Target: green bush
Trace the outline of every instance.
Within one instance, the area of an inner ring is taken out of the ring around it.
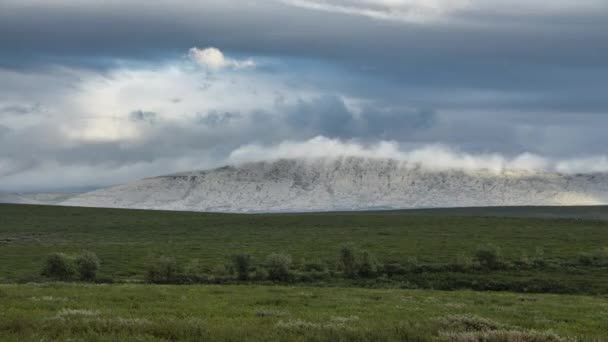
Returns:
[[[532,264],[533,266],[538,268],[542,268],[546,267],[549,263],[545,260],[544,253],[544,249],[541,247],[537,247],[535,251],[535,255],[533,259],[532,260]]]
[[[578,263],[581,265],[586,266],[590,266],[594,264],[593,255],[590,253],[579,253],[579,254],[577,257]]]
[[[358,274],[362,277],[367,278],[371,278],[376,276],[378,272],[378,263],[374,257],[368,251],[364,250],[361,253],[360,260],[358,264]]]
[[[338,262],[338,266],[339,270],[343,271],[346,276],[352,278],[356,277],[358,269],[357,260],[357,255],[358,251],[355,245],[351,243],[346,243],[341,246],[339,251]]]
[[[96,279],[97,275],[100,265],[100,261],[96,254],[89,251],[85,251],[77,257],[75,261],[77,268],[79,274],[80,280],[87,281],[93,281]]]
[[[301,269],[306,272],[327,272],[328,269],[327,264],[324,263],[319,260],[315,260],[309,261],[304,260],[301,264]]]
[[[522,251],[520,256],[518,260],[514,261],[514,264],[516,268],[521,269],[528,269],[535,265],[534,264],[533,259],[531,259],[525,251]]]
[[[265,261],[265,266],[267,270],[268,274],[268,279],[276,281],[284,281],[288,280],[289,276],[290,267],[292,262],[292,257],[286,254],[273,253],[268,256]]]
[[[267,270],[265,268],[259,267],[253,273],[253,277],[250,279],[257,281],[264,281],[269,279],[269,274]]]
[[[183,274],[186,281],[190,283],[197,283],[206,282],[208,278],[208,270],[200,263],[199,259],[193,259],[184,266]]]
[[[252,257],[248,254],[240,254],[233,257],[234,267],[237,274],[237,278],[240,280],[249,280],[250,276],[249,274],[252,264]]]
[[[487,245],[478,247],[474,255],[475,260],[483,267],[487,269],[492,270],[500,269],[503,265],[500,249],[493,245],[489,244]]]
[[[146,275],[146,280],[151,283],[164,284],[179,283],[182,277],[181,271],[174,257],[161,256],[149,262]]]
[[[404,266],[399,263],[395,262],[388,262],[390,263],[385,263],[383,266],[383,270],[386,275],[390,277],[393,276],[398,275],[402,275],[407,273],[407,271],[404,267]]]
[[[608,248],[603,248],[590,253],[580,253],[577,258],[578,264],[585,266],[604,266],[608,265]]]
[[[472,269],[475,265],[473,258],[466,254],[467,253],[460,252],[456,257],[455,262],[453,266],[455,270],[463,272]]]
[[[42,275],[57,280],[66,281],[71,280],[75,278],[77,272],[75,264],[73,259],[66,255],[62,253],[53,253],[46,258],[42,271]]]
[[[211,273],[214,277],[219,278],[225,278],[230,276],[231,272],[231,270],[223,264],[218,264],[211,269]]]
[[[343,272],[346,277],[351,278],[355,278],[359,277],[370,278],[378,274],[378,263],[371,253],[365,250],[361,250],[352,243],[347,243],[340,246],[337,265],[339,270]]]

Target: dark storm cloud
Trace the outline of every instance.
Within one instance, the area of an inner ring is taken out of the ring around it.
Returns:
[[[319,59],[337,64],[370,79],[380,78],[388,82],[383,89],[367,87],[365,82],[352,86],[355,92],[391,99],[391,92],[400,92],[393,97],[403,98],[403,89],[427,87],[444,89],[467,88],[489,89],[505,92],[529,92],[535,97],[506,103],[494,102],[486,105],[530,109],[549,106],[556,111],[583,111],[606,112],[607,99],[600,90],[608,88],[608,6],[601,7],[581,6],[578,11],[543,14],[542,9],[531,13],[503,14],[489,11],[485,8],[458,12],[450,21],[425,24],[376,20],[368,18],[294,8],[276,1],[240,2],[208,2],[204,6],[190,1],[146,3],[136,1],[122,6],[82,2],[38,2],[36,6],[19,5],[12,0],[0,6],[0,45],[3,51],[0,62],[7,65],[19,62],[36,64],[50,61],[61,62],[60,56],[80,60],[89,60],[88,64],[104,66],[104,58],[164,59],[181,54],[192,46],[217,46],[234,53]],[[433,100],[414,104],[421,107],[436,107],[442,105],[440,96]],[[473,106],[484,105],[482,100],[476,100]]]
[[[429,66],[468,66],[467,72],[476,67],[489,68],[505,65],[546,65],[580,67],[605,67],[608,54],[606,9],[584,14],[521,15],[511,18],[489,13],[464,12],[458,19],[465,23],[412,24],[378,20],[292,8],[273,1],[261,1],[244,4],[227,0],[221,4],[212,1],[203,5],[186,1],[149,3],[133,2],[119,6],[94,3],[69,4],[40,2],[37,6],[21,6],[10,0],[0,8],[0,44],[5,51],[20,54],[38,54],[97,55],[149,57],[169,51],[181,52],[195,45],[214,45],[225,49],[250,54],[301,56],[349,62],[358,67],[390,73],[410,73],[416,70],[427,71]],[[507,23],[500,23],[499,18]]]

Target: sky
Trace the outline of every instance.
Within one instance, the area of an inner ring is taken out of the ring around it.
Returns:
[[[146,177],[274,158],[353,155],[397,158],[441,168],[490,169],[499,172],[507,168],[537,169],[570,173],[608,172],[608,0],[266,0],[262,1],[228,0],[104,0],[0,0],[0,192],[80,191],[124,183]]]

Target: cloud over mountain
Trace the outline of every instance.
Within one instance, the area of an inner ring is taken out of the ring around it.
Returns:
[[[212,47],[201,49],[192,46],[188,54],[190,58],[200,65],[208,68],[212,70],[218,70],[226,68],[234,68],[236,69],[251,68],[255,67],[255,63],[252,59],[243,60],[239,60],[227,58],[225,56],[219,49]]]
[[[485,165],[496,169],[516,162],[535,168],[569,172],[605,170],[608,120],[608,39],[608,2],[603,0],[559,1],[492,0],[290,0],[244,1],[227,0],[89,1],[5,0],[0,3],[0,191],[28,190],[32,191],[98,187],[171,172],[224,165],[247,151],[262,158],[279,152],[325,144],[318,150],[328,152],[338,144],[347,153],[355,145],[364,147],[390,145],[414,159],[414,151],[433,151],[445,165]]]

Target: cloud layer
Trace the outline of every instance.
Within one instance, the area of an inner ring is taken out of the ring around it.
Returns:
[[[403,149],[397,141],[382,141],[371,144],[364,144],[319,136],[306,141],[285,141],[273,146],[266,146],[255,144],[239,147],[230,154],[229,161],[236,164],[264,160],[270,160],[296,158],[302,159],[329,158],[337,158],[347,156],[370,158],[392,159],[409,163],[412,167],[419,166],[435,171],[448,170],[476,171],[483,170],[498,173],[509,171],[554,172],[569,174],[591,172],[608,172],[608,156],[598,156],[586,158],[560,159],[552,159],[529,153],[524,153],[510,157],[497,153],[466,153],[441,144],[434,144],[412,149]]]
[[[338,145],[347,152],[381,154],[391,145],[397,157],[425,160],[421,155],[440,155],[441,165],[482,166],[494,169],[517,166],[568,172],[605,171],[608,121],[608,2],[601,0],[565,1],[483,0],[284,0],[250,1],[220,0],[97,1],[81,0],[0,0],[0,191],[88,188],[120,183],[147,176],[217,166],[249,156],[281,155],[277,151],[317,150],[329,152]]]
[[[471,0],[362,0],[281,0],[285,3],[294,6],[309,9],[352,15],[364,16],[376,19],[423,23],[430,20],[437,20],[454,11],[465,8],[471,5]]]
[[[22,191],[80,189],[112,185],[150,176],[268,158],[313,157],[348,155],[391,158],[418,163],[430,168],[488,169],[497,172],[511,168],[566,172],[603,172],[608,170],[608,164],[603,147],[608,141],[603,129],[608,123],[607,116],[592,114],[573,116],[550,112],[532,117],[473,109],[462,112],[456,101],[466,101],[467,96],[480,97],[462,92],[443,97],[443,106],[451,109],[435,109],[389,98],[357,95],[357,91],[335,83],[350,74],[344,73],[328,74],[323,66],[297,71],[282,70],[280,60],[266,59],[275,68],[246,71],[233,65],[239,60],[221,54],[222,73],[208,73],[200,69],[200,60],[178,58],[164,63],[149,65],[120,64],[105,70],[59,66],[24,71],[0,69],[0,177],[0,191]],[[494,102],[497,95],[485,95]],[[564,140],[565,134],[574,140]]]

